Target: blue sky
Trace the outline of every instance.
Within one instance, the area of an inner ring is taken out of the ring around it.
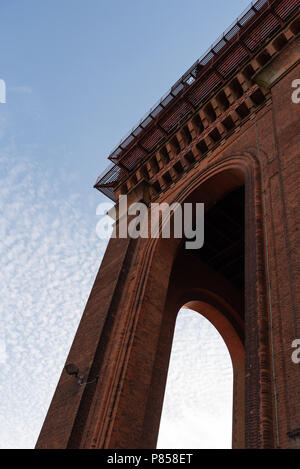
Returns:
[[[84,0],[11,0],[0,2],[0,79],[5,80],[7,91],[6,104],[0,104],[0,250],[1,260],[0,283],[1,304],[0,343],[0,447],[7,448],[33,447],[106,246],[96,235],[96,206],[106,199],[92,187],[98,175],[107,165],[106,156],[123,136],[247,6],[249,1],[151,0]],[[178,392],[173,393],[179,400],[183,386],[178,376],[183,375],[184,354],[180,354],[191,319],[183,319],[176,335],[176,347],[169,381]],[[174,445],[181,448],[182,436],[174,435],[170,438],[176,405],[165,404],[159,447]],[[209,379],[210,384],[221,377],[217,372],[219,357],[205,374],[205,366],[199,367],[199,375],[190,380],[191,402],[197,404],[192,386]],[[207,397],[206,410],[211,408],[211,415],[217,415],[210,400],[211,389],[207,384],[202,391]],[[214,331],[199,320],[199,327],[208,327],[210,343],[222,346]],[[224,350],[224,379],[230,382],[229,361]],[[195,441],[188,424],[183,425],[184,441]],[[205,352],[194,338],[194,360]],[[225,437],[218,445],[229,444]],[[209,418],[203,414],[203,425]]]

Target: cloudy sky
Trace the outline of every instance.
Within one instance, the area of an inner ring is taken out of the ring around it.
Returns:
[[[169,370],[158,444],[158,448],[227,449],[231,448],[232,416],[232,385],[233,381],[231,359],[227,348],[218,332],[209,321],[196,312],[184,309],[179,312],[177,320]]]
[[[5,80],[7,91],[6,104],[0,103],[0,425],[0,448],[33,448],[107,243],[97,238],[95,230],[97,222],[96,207],[105,198],[91,188],[96,178],[106,165],[106,156],[127,131],[209,46],[247,5],[247,1],[236,0],[203,2],[199,0],[154,0],[150,2],[143,0],[44,0],[5,0],[0,4],[0,79]],[[179,315],[171,361],[159,440],[159,448],[229,447],[232,381],[230,360],[225,345],[213,327],[196,313],[185,311]]]

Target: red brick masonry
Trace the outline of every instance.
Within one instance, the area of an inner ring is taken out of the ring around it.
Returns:
[[[242,315],[242,299],[228,282],[201,261],[193,261],[181,251],[179,239],[112,239],[109,244],[68,357],[67,362],[75,363],[88,381],[98,380],[87,386],[79,386],[74,378],[63,371],[38,441],[37,448],[155,448],[159,426],[167,372],[176,316],[179,308],[185,304],[205,315],[219,330],[227,344],[233,360],[234,376],[233,448],[300,448],[300,367],[291,360],[293,340],[300,339],[298,228],[299,179],[298,174],[300,147],[300,104],[292,103],[293,81],[300,78],[300,8],[280,23],[280,28],[266,38],[248,61],[241,66],[203,103],[176,128],[166,143],[145,158],[144,162],[126,175],[115,190],[116,195],[127,192],[132,200],[139,199],[182,203],[189,199],[205,202],[208,207],[238,187],[245,185],[245,307]],[[178,161],[183,169],[178,172]]]

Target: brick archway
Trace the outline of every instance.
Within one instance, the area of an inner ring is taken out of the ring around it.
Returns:
[[[219,337],[221,337],[230,357],[232,376],[232,381],[230,385],[232,394],[231,435],[227,435],[231,440],[231,445],[232,449],[241,449],[245,448],[245,354],[244,341],[239,335],[231,320],[232,316],[240,316],[235,310],[221,298],[218,298],[214,295],[210,295],[208,291],[196,289],[193,291],[189,290],[188,296],[192,298],[202,298],[202,300],[191,300],[182,305],[176,316],[176,321],[174,333],[174,340],[176,337],[176,332],[179,316],[185,310],[192,310],[194,315],[199,315],[206,319],[218,332]],[[164,405],[167,398],[169,409],[172,402],[172,385],[169,383],[166,390],[168,394],[164,396]],[[217,383],[212,383],[210,398],[221,398],[219,392],[216,387]],[[185,339],[185,353],[189,355],[189,337],[187,332],[183,328],[182,332]],[[168,368],[176,367],[176,373],[178,373],[178,367],[171,354],[171,361]],[[224,365],[221,360],[215,372],[218,375],[218,370],[222,370]],[[195,410],[195,416],[197,413],[197,405],[192,402],[191,410]],[[205,374],[195,362],[198,371],[201,370],[201,376],[205,378]],[[162,413],[162,420],[159,427],[164,426],[164,413]],[[193,359],[196,363],[200,357],[198,357],[193,353]],[[223,383],[216,377],[218,385],[222,387]],[[199,424],[199,430],[202,429],[205,421]],[[203,399],[200,389],[198,399]],[[185,397],[180,393],[181,399],[185,402]],[[197,345],[192,340],[192,349]],[[172,354],[175,344],[173,340],[172,349]],[[168,376],[172,370],[168,369]],[[186,384],[191,385],[189,379]],[[194,430],[197,435],[197,426]],[[217,423],[217,415],[214,416]],[[184,444],[189,444],[186,440]],[[194,384],[191,388],[195,389]],[[164,431],[168,429],[165,426]],[[178,395],[176,399],[178,403]]]
[[[233,398],[232,421],[232,449],[241,449],[245,448],[245,351],[244,344],[232,323],[228,320],[223,308],[219,309],[208,302],[198,301],[193,300],[185,304],[185,306],[199,313],[207,319],[218,331],[225,343],[229,352],[231,358],[233,371]]]
[[[233,447],[238,448],[255,446],[259,443],[249,441],[254,437],[259,438],[259,434],[245,434],[245,420],[253,418],[254,410],[249,407],[246,413],[245,396],[245,366],[244,339],[245,324],[239,314],[242,307],[242,299],[228,283],[223,284],[223,279],[218,277],[214,271],[210,272],[206,265],[202,266],[204,274],[201,287],[195,283],[196,275],[184,275],[188,287],[182,285],[182,277],[176,278],[174,271],[174,259],[178,257],[178,240],[160,240],[156,245],[156,249],[150,271],[151,281],[154,285],[149,288],[154,291],[156,282],[155,265],[157,261],[157,270],[162,267],[161,262],[165,263],[164,268],[170,281],[162,286],[163,290],[168,289],[164,310],[162,312],[159,335],[157,339],[156,354],[156,361],[152,371],[152,381],[149,387],[149,394],[141,437],[144,445],[151,448],[155,445],[159,427],[160,416],[174,328],[177,313],[181,306],[185,304],[197,310],[201,308],[201,312],[216,326],[224,339],[230,351],[235,372],[234,411],[233,420]],[[260,187],[259,166],[254,155],[238,155],[208,167],[206,172],[198,177],[187,187],[180,191],[178,196],[168,202],[203,200],[209,206],[225,194],[245,184],[246,193],[254,198],[254,193],[260,194]],[[179,265],[177,271],[192,272],[188,263],[183,264]],[[271,405],[271,390],[269,386],[267,405],[270,412]],[[272,442],[264,441],[265,447],[272,447]],[[248,226],[251,224],[249,211],[247,217]],[[247,392],[257,396],[248,386]],[[253,281],[249,277],[250,272],[248,268],[248,284]],[[261,201],[256,195],[258,208]],[[255,205],[248,201],[248,208]],[[256,375],[257,384],[259,389],[259,377]],[[253,230],[248,239],[255,235]],[[267,342],[268,332],[264,330]],[[261,407],[256,409],[259,416]],[[259,318],[251,318],[255,323]],[[272,418],[269,413],[270,422],[272,426]],[[207,283],[206,288],[203,284],[203,280]],[[251,319],[247,317],[248,325]],[[260,253],[260,260],[264,256]],[[251,252],[253,256],[253,243]],[[155,334],[150,334],[153,339]],[[193,283],[194,289],[190,288]],[[266,310],[261,313],[267,314]],[[199,273],[199,262],[197,268]]]
[[[160,420],[160,414],[164,396],[165,385],[172,345],[172,341],[178,312],[182,307],[190,308],[208,319],[221,335],[227,347],[231,357],[233,369],[234,383],[233,388],[232,445],[234,449],[245,447],[245,359],[244,336],[244,321],[242,317],[242,302],[239,293],[223,278],[202,262],[183,262],[178,263],[172,270],[170,285],[165,306],[157,352],[148,399],[143,441],[151,438],[152,442],[148,445],[152,448],[155,442],[154,438],[158,435]],[[184,277],[180,274],[184,268]]]
[[[112,239],[95,283],[94,290],[101,280],[102,272],[107,283],[107,269],[112,270],[111,260],[116,258],[116,251],[123,257],[120,268],[120,257],[116,266],[119,270],[117,282],[108,299],[106,315],[99,316],[98,290],[93,291],[70,353],[68,360],[81,364],[91,380],[98,374],[101,378],[94,385],[81,389],[76,389],[76,384],[67,376],[63,375],[51,406],[64,407],[64,421],[58,436],[50,411],[40,436],[38,447],[43,447],[44,438],[49,442],[49,431],[57,439],[52,442],[54,447],[83,448],[154,448],[156,444],[175,321],[178,305],[168,301],[172,272],[180,241],[176,239],[164,239],[136,240]],[[264,260],[262,237],[262,211],[260,171],[256,158],[250,153],[230,157],[210,165],[196,177],[172,194],[172,199],[181,202],[197,198],[209,206],[236,188],[245,185],[246,201],[245,205],[246,259],[245,348],[246,352],[245,399],[245,418],[234,418],[236,429],[247,428],[241,438],[233,436],[234,447],[266,448],[273,446],[271,383],[269,373],[267,306],[264,291]],[[237,322],[237,300],[232,296],[226,307],[231,304],[231,325],[235,323],[237,336],[242,340],[243,326]],[[90,314],[94,315],[93,326],[89,333],[90,343],[88,349],[81,351],[86,329]],[[202,297],[189,296],[181,304],[191,301],[202,301]],[[239,397],[235,406],[240,414],[243,398]],[[102,293],[102,309],[106,301]],[[241,397],[243,385],[239,383]],[[74,406],[78,409],[74,416]],[[71,401],[66,398],[71,395]]]
[[[263,225],[260,170],[257,160],[251,153],[242,155],[236,155],[217,163],[212,164],[185,187],[178,190],[178,194],[171,201],[193,200],[194,196],[209,205],[222,197],[222,195],[244,184],[246,193],[246,284],[245,327],[253,333],[245,337],[246,355],[246,395],[245,416],[237,426],[241,428],[246,422],[247,432],[242,438],[246,447],[273,447],[272,424],[272,403],[268,348],[267,309],[266,298],[261,296],[264,286],[263,246],[261,239]],[[154,447],[158,431],[165,381],[167,372],[175,319],[174,314],[166,314],[167,308],[161,306],[168,290],[175,254],[178,248],[178,240],[150,241],[144,252],[145,264],[141,266],[145,276],[141,272],[140,277],[144,301],[140,301],[142,293],[137,293],[136,298],[140,316],[136,326],[132,351],[138,343],[143,343],[139,363],[151,365],[147,373],[148,386],[143,388],[144,408],[143,422],[140,428],[136,425],[136,436],[142,443],[142,447]],[[119,446],[119,424],[118,429],[112,433],[112,447]],[[128,383],[133,383],[136,367],[132,367],[133,376],[127,375]],[[126,412],[129,410],[127,406],[124,414],[124,408],[120,415],[121,420],[127,421]],[[259,352],[258,348],[259,339],[264,345]],[[122,447],[128,447],[129,442],[123,442]],[[241,440],[233,445],[241,446]],[[163,270],[165,274],[164,279],[160,274]],[[133,405],[137,403],[135,394]],[[138,339],[140,326],[141,339]],[[123,394],[128,397],[129,390]],[[154,362],[149,361],[150,354]],[[147,350],[147,343],[152,350]],[[138,439],[135,444],[139,446]],[[173,311],[178,310],[178,305]]]
[[[226,345],[230,355],[232,363],[234,380],[233,387],[232,443],[232,449],[245,448],[245,417],[246,413],[245,404],[245,349],[244,345],[245,333],[243,303],[242,294],[224,278],[202,261],[183,257],[173,266],[169,290],[164,313],[173,317],[172,325],[174,329],[178,311],[183,307],[194,310],[203,316],[218,330]],[[165,341],[159,356],[163,356],[166,351]],[[150,401],[149,420],[153,414]],[[170,328],[170,318],[166,324],[166,329]],[[168,350],[171,349],[172,344],[168,344]],[[164,388],[164,382],[160,386]]]

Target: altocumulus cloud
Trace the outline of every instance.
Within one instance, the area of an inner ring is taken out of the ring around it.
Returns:
[[[0,354],[0,448],[29,448],[33,447],[49,404],[102,257],[107,243],[98,239],[95,233],[95,219],[85,215],[78,202],[78,198],[64,189],[64,181],[49,176],[31,159],[14,157],[12,150],[6,151],[2,148],[0,159],[0,252],[1,262],[0,283],[1,305]]]

